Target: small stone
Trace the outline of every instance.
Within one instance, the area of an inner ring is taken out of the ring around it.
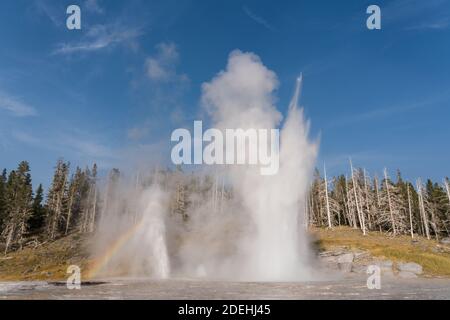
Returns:
[[[440,240],[440,243],[446,245],[450,245],[450,238],[448,237],[446,238],[444,238]]]
[[[422,274],[423,270],[422,266],[416,263],[410,262],[408,263],[399,263],[397,267],[400,272],[408,272],[416,274]]]

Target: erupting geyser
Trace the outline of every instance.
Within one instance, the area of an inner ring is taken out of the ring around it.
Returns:
[[[105,271],[118,270],[117,274],[164,278],[171,276],[217,278],[235,280],[275,281],[304,280],[309,277],[309,247],[306,234],[305,201],[317,151],[317,143],[311,142],[308,137],[309,124],[303,119],[303,111],[298,107],[302,78],[297,79],[296,88],[285,120],[276,108],[274,93],[278,86],[276,74],[265,67],[255,54],[235,51],[230,54],[227,68],[202,86],[202,104],[212,120],[213,126],[221,130],[238,128],[245,129],[267,129],[280,128],[279,169],[276,175],[261,175],[259,165],[221,165],[214,169],[222,187],[231,190],[232,197],[216,197],[212,200],[203,193],[191,194],[189,203],[196,203],[187,209],[188,221],[167,218],[168,214],[170,188],[158,186],[158,179],[153,179],[151,188],[123,187],[122,193],[128,200],[122,201],[116,197],[117,204],[106,211],[107,217],[102,217],[98,234],[100,239],[111,239],[111,234],[129,234],[126,239],[114,249],[114,254],[99,263]],[[103,254],[112,241],[102,240],[95,251]],[[212,191],[217,195],[217,182]],[[134,198],[134,203],[124,204]],[[116,235],[113,239],[121,239]]]
[[[308,248],[305,232],[305,227],[301,225],[304,220],[304,203],[310,176],[316,157],[316,145],[308,141],[308,126],[304,121],[302,112],[297,105],[302,81],[301,76],[297,81],[295,93],[289,108],[288,115],[280,134],[280,165],[278,173],[272,176],[262,176],[256,168],[237,166],[231,166],[226,169],[236,196],[242,204],[245,214],[250,215],[254,228],[248,231],[241,246],[244,251],[241,257],[240,275],[243,279],[258,280],[289,280],[303,278],[307,268]],[[282,117],[274,105],[274,91],[278,85],[276,75],[265,67],[255,54],[233,51],[230,56],[227,69],[218,74],[212,81],[203,86],[203,100],[217,127],[222,128],[255,128],[259,129],[278,128]]]

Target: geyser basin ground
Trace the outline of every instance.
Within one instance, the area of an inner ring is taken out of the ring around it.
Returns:
[[[208,281],[173,280],[116,280],[101,284],[84,286],[79,290],[68,290],[65,286],[53,285],[43,282],[18,282],[0,283],[0,299],[240,299],[244,300],[249,299],[450,299],[450,279],[407,279],[389,278],[383,279],[381,290],[369,290],[366,285],[366,277],[359,275],[352,275],[336,281],[296,282],[273,283],[269,282],[230,282]]]

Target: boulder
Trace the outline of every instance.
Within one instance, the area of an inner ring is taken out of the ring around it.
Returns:
[[[422,274],[423,270],[422,266],[416,263],[410,262],[408,263],[399,263],[397,266],[397,267],[400,272],[407,272],[415,274],[415,275]]]
[[[340,263],[352,263],[354,259],[354,254],[352,253],[346,253],[339,256],[338,257],[337,262]]]
[[[354,264],[352,264],[352,267],[351,272],[361,274],[365,274],[367,273],[368,265]]]
[[[390,260],[385,260],[381,261],[377,261],[376,264],[377,265],[380,267],[381,273],[383,275],[393,275],[393,262]]]
[[[360,261],[367,260],[371,258],[371,256],[370,252],[366,251],[358,250],[359,251],[354,251],[354,261]]]
[[[351,272],[352,270],[352,266],[354,258],[354,254],[352,253],[346,253],[341,255],[340,255],[337,260],[339,270],[343,272]]]
[[[444,238],[440,240],[440,243],[446,245],[450,245],[450,238],[448,237],[446,238]]]
[[[352,265],[354,264],[350,263],[339,263],[338,266],[339,270],[343,272],[348,273],[352,271]]]

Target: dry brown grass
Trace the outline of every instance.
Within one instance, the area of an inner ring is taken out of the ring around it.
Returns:
[[[86,248],[87,242],[85,239],[77,235],[71,235],[51,243],[47,243],[35,248],[26,248],[6,255],[0,254],[0,281],[51,280],[62,280],[68,277],[66,273],[68,266],[73,265],[77,265],[83,269],[88,264],[88,256]]]
[[[389,235],[378,232],[371,232],[364,236],[360,230],[347,227],[337,227],[330,230],[326,229],[312,228],[311,232],[316,239],[316,244],[320,249],[327,250],[337,246],[346,246],[355,249],[359,249],[368,250],[373,256],[398,262],[415,262],[422,265],[424,269],[424,274],[432,276],[450,276],[450,247],[440,244],[433,240],[428,240],[422,237],[415,237],[415,242],[411,241],[411,236],[399,236],[393,237]]]
[[[394,237],[376,232],[371,232],[365,236],[358,230],[346,227],[338,227],[331,230],[314,228],[310,232],[316,240],[315,243],[319,250],[329,250],[335,247],[345,246],[350,248],[368,250],[373,256],[383,259],[389,259],[395,262],[416,262],[423,266],[425,274],[431,276],[450,276],[450,247],[439,244],[435,241],[420,237],[416,238],[418,242],[412,242],[409,236],[400,236]],[[36,248],[28,248],[5,255],[0,254],[0,281],[39,280],[63,280],[67,278],[66,270],[69,265],[78,265],[83,270],[87,270],[91,262],[87,249],[89,245],[89,240],[76,235],[72,235],[50,243],[45,244]]]

